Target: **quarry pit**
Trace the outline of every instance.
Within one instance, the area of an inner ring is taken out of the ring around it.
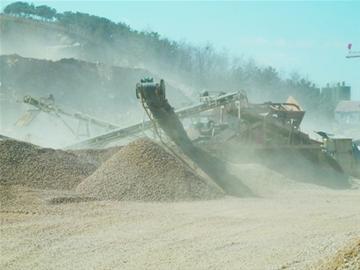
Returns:
[[[333,189],[309,183],[301,183],[258,164],[228,164],[228,170],[251,190],[251,195],[240,197],[229,196],[215,185],[194,175],[172,157],[158,144],[148,139],[141,139],[123,147],[106,150],[88,151],[82,150],[68,151],[44,149],[23,142],[4,140],[0,141],[1,187],[1,269],[8,269],[193,269],[359,269],[360,212],[357,207],[360,203],[360,180],[352,179],[350,189]],[[54,171],[49,178],[39,172],[33,160],[40,160],[43,155],[47,156],[47,168]],[[142,167],[142,171],[133,173],[146,156],[150,157]],[[158,163],[160,168],[167,168],[169,161],[171,166],[163,171],[153,167]],[[14,169],[19,171],[13,175]]]

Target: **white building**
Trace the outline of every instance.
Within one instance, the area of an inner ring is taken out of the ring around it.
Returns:
[[[360,101],[340,101],[337,106],[335,110],[335,117],[336,121],[340,124],[347,124],[354,125],[352,124],[359,125],[359,130],[360,128]]]

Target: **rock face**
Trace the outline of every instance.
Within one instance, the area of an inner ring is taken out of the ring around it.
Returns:
[[[85,178],[95,171],[97,166],[81,158],[74,154],[63,151],[46,148],[42,148],[28,143],[12,140],[0,140],[0,184],[9,185],[25,185],[33,188],[69,190],[74,188]]]
[[[158,144],[148,139],[139,139],[122,148],[121,150],[100,166],[92,175],[79,184],[76,190],[79,192],[102,199],[113,200],[131,200],[154,201],[202,200],[218,198],[224,195],[223,191],[214,184],[197,176],[181,162],[168,153]]]

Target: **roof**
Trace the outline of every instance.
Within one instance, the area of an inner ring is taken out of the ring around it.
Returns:
[[[300,105],[296,99],[294,97],[290,96],[289,96],[286,102],[287,103],[294,104],[298,106],[299,108],[299,109],[293,106],[285,105],[284,107],[289,111],[301,111],[302,109]]]
[[[335,112],[359,112],[360,114],[360,101],[340,101],[337,106],[335,110]]]

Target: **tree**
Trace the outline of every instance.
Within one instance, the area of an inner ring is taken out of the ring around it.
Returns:
[[[38,6],[35,8],[35,12],[37,16],[47,19],[54,19],[52,18],[56,17],[57,12],[56,9],[51,8],[45,5],[40,5],[42,6]]]
[[[29,4],[25,2],[13,2],[15,3],[10,4],[4,8],[4,13],[7,14],[12,14],[22,16],[34,15],[36,13],[35,8],[33,4]]]

